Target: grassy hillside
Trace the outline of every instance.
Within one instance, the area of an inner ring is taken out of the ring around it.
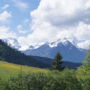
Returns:
[[[36,68],[34,67],[24,66],[13,64],[6,62],[0,61],[0,78],[8,80],[6,79],[10,78],[8,77],[15,76],[21,72],[22,69],[22,73],[26,73],[37,72],[47,72],[47,70],[45,69]]]

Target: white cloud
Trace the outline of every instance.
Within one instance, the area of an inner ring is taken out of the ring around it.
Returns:
[[[18,40],[21,46],[20,50],[25,50],[29,48],[29,43],[27,39],[27,37],[19,37]]]
[[[12,17],[11,13],[10,13],[7,11],[2,11],[4,12],[0,13],[0,23],[5,23]]]
[[[17,29],[20,35],[21,34],[26,34],[30,31],[27,30],[24,30],[23,25],[19,25],[18,24]]]
[[[74,27],[75,31],[74,29],[75,33],[75,38],[76,36],[78,40],[90,40],[90,24],[86,24],[81,22],[82,23],[78,23],[80,24],[75,28]]]
[[[11,28],[4,26],[0,26],[0,39],[2,39],[13,38],[17,38],[16,34],[9,29]]]
[[[82,20],[83,22],[84,20],[84,19],[88,18],[90,20],[89,16],[90,14],[89,10],[90,8],[90,3],[87,2],[90,2],[90,0],[52,0],[54,1],[50,0],[49,1],[47,0],[41,0],[41,2],[38,8],[39,9],[37,9],[31,13],[32,19],[33,17],[33,22],[35,22],[35,23],[40,21],[43,22],[43,21],[51,23],[53,25],[60,25],[58,26],[63,25],[67,24],[66,25],[70,24],[70,25],[78,22]],[[87,5],[88,3],[88,7]]]
[[[17,7],[22,11],[28,8],[28,4],[24,2],[23,2],[20,0],[11,0],[15,3],[16,7]]]
[[[32,25],[31,29],[33,30],[33,33],[28,36],[27,35],[27,39],[30,44],[34,44],[43,42],[47,42],[47,41],[51,42],[53,40],[67,38],[68,40],[75,41],[77,44],[77,46],[79,42],[82,41],[83,46],[84,44],[83,48],[86,48],[85,44],[84,46],[85,41],[90,41],[90,0],[41,0],[41,1],[38,8],[36,10],[32,11],[30,15],[32,16]],[[80,44],[79,45],[80,47]]]
[[[35,45],[33,46],[39,45],[45,42],[49,42],[56,41],[58,39],[62,39],[67,38],[67,40],[68,40],[77,46],[77,47],[85,49],[89,49],[88,48],[90,45],[90,24],[86,24],[82,22],[78,23],[78,25],[70,27],[55,27],[51,26],[48,24],[43,25],[43,28],[42,25],[38,28],[37,26],[37,30],[34,30],[34,32],[26,37],[19,37],[18,39],[19,41],[22,46],[21,50],[23,50],[28,49],[30,45]],[[43,29],[44,27],[44,31]]]
[[[23,28],[22,25],[18,25],[17,28],[19,30],[21,30]]]
[[[9,4],[5,4],[2,8],[2,10],[5,10],[11,6]]]
[[[29,32],[25,30],[20,30],[19,33],[22,34],[27,34]]]
[[[76,45],[81,48],[88,49],[89,46],[90,48],[90,40],[86,40],[86,41],[81,42]]]
[[[26,36],[20,36],[19,35],[18,40],[22,47],[21,49],[24,50],[28,48],[30,44],[31,45],[36,45],[41,43],[48,42],[56,41],[57,39],[61,39],[66,38],[72,42],[75,42],[76,45],[81,48],[88,48],[90,41],[90,0],[41,0],[39,5],[38,8],[31,12],[30,14],[32,18],[32,25],[30,29],[33,32],[31,33],[30,31],[30,34]],[[29,7],[28,6],[27,3],[21,2],[21,0],[13,0],[13,1],[17,7],[21,10],[24,10]],[[26,33],[25,29],[24,31],[22,25],[18,25],[17,28],[19,32],[19,33],[23,34]],[[3,21],[7,20],[7,18],[1,18],[2,22]],[[29,22],[27,19],[26,22]],[[8,16],[10,17],[9,13]]]

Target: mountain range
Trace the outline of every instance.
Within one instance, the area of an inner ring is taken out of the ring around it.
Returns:
[[[77,47],[69,41],[65,39],[63,40],[58,40],[54,42],[48,43],[46,43],[37,48],[33,48],[33,47],[25,51],[23,51],[24,54],[29,55],[35,56],[46,57],[53,59],[54,59],[55,56],[57,52],[61,53],[61,54],[63,57],[64,62],[65,61],[74,62],[78,63],[76,62],[80,63],[84,60],[87,52],[87,50],[83,49]]]
[[[69,41],[65,38],[66,39],[59,39],[53,42],[50,42],[44,43],[40,45],[40,43],[38,46],[38,44],[35,46],[30,45],[28,49],[29,50],[20,51],[23,53],[30,56],[37,56],[41,57],[54,59],[55,56],[57,52],[61,53],[62,57],[63,55],[63,60],[66,61],[79,63],[78,62],[80,63],[84,60],[87,53],[87,50],[83,49],[82,49],[78,47],[73,43]],[[6,42],[9,46],[18,50],[20,50],[21,46],[17,40],[13,38],[9,38],[3,41]]]
[[[11,44],[9,44],[4,41],[0,40],[0,55],[1,61],[3,59],[5,61],[12,63],[23,65],[27,65],[37,67],[43,68],[47,68],[51,66],[54,59],[51,59],[46,57],[34,56],[36,55],[33,56],[24,54],[23,52],[19,51],[13,47],[9,46]],[[63,66],[70,68],[76,68],[81,65],[81,63],[77,63],[68,61],[63,61]]]

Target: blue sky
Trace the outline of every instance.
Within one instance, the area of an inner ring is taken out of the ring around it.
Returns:
[[[66,39],[78,47],[81,48],[87,49],[89,47],[90,43],[90,0],[0,0],[0,39],[8,39],[13,38],[17,40],[21,46],[21,50],[25,50],[29,48],[30,45],[37,46],[47,42],[51,42],[61,39],[61,41],[64,39]]]
[[[1,9],[0,12],[1,13],[5,11],[8,11],[12,16],[9,23],[6,25],[8,26],[15,32],[18,34],[19,34],[17,28],[18,25],[22,25],[24,30],[28,30],[29,29],[30,31],[30,26],[29,28],[32,18],[30,16],[30,12],[37,8],[39,4],[40,1],[38,0],[0,0],[0,8],[6,7],[4,6],[6,5],[7,6],[6,9]],[[25,5],[25,7],[17,5],[19,4],[17,3],[23,3],[21,4]]]

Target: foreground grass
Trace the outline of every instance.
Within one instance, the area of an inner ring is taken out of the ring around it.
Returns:
[[[24,74],[20,74],[10,78],[7,82],[6,82],[2,80],[1,79],[0,85],[1,83],[0,88],[0,90],[90,90],[90,79],[80,79],[80,80],[76,77],[75,72],[75,70],[72,70],[66,69],[62,71],[53,70],[46,73],[44,72],[30,73]]]
[[[77,69],[73,70],[69,69],[64,69],[63,71],[51,70],[43,69],[32,67],[26,66],[22,66],[14,64],[12,64],[5,62],[0,62],[0,90],[90,90],[90,67],[82,66]]]
[[[8,80],[9,77],[12,77],[17,75],[18,74],[22,72],[23,73],[27,73],[40,72],[46,72],[49,70],[38,68],[26,66],[24,66],[13,64],[6,62],[0,61],[0,78],[6,80]]]

